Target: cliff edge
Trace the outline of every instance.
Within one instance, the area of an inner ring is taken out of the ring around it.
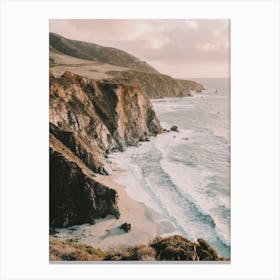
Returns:
[[[93,80],[66,71],[61,77],[56,77],[50,72],[49,82],[50,96],[49,104],[50,138],[50,227],[62,227],[85,223],[94,223],[95,219],[111,214],[119,216],[117,204],[117,192],[99,183],[94,180],[94,173],[106,175],[110,172],[110,163],[107,158],[107,154],[117,150],[122,151],[128,146],[135,145],[140,141],[147,141],[149,137],[157,135],[162,129],[148,98],[138,85],[116,80]]]

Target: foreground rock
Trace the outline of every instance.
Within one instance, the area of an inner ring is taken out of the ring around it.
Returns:
[[[117,204],[118,198],[116,191],[105,186],[90,179],[76,163],[70,161],[60,153],[50,148],[50,228],[61,227],[66,227],[79,224],[87,223],[94,224],[96,218],[103,218],[110,214],[111,214],[118,218],[120,214]]]
[[[129,223],[125,223],[123,224],[119,227],[125,231],[125,232],[129,232],[131,229],[131,224]]]
[[[73,242],[64,242],[51,238],[50,241],[50,260],[77,260],[81,261],[85,260],[89,260],[89,258],[96,258],[92,260],[121,261],[228,261],[230,259],[219,256],[215,250],[205,241],[202,239],[198,239],[198,242],[193,242],[179,235],[176,235],[165,238],[158,237],[146,245],[130,246],[113,249],[106,252],[88,246]],[[67,245],[72,248],[68,248],[62,249],[60,248]],[[75,248],[82,251],[75,252]],[[91,256],[90,256],[86,253],[91,253]]]
[[[156,253],[156,258],[159,260],[176,260],[199,261],[214,261],[227,260],[226,258],[218,256],[217,252],[205,241],[202,239],[198,239],[198,243],[190,241],[188,239],[178,235],[166,238],[158,238],[151,242],[150,246],[155,249]]]
[[[198,243],[190,241],[188,239],[178,235],[176,235],[165,238],[158,237],[152,241],[147,245],[145,245],[115,249],[106,253],[104,260],[136,260],[167,261],[228,261],[229,259],[219,256],[215,250],[205,241],[202,239],[198,239]]]

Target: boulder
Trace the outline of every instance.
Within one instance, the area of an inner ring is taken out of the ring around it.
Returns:
[[[119,227],[125,231],[125,232],[129,232],[131,229],[131,224],[129,223],[125,223],[123,224]]]
[[[179,132],[178,127],[175,125],[173,125],[170,129],[170,131]]]

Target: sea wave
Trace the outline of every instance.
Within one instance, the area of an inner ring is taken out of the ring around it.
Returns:
[[[225,235],[216,228],[217,222],[213,216],[203,206],[203,201],[193,197],[188,188],[186,190],[183,186],[187,181],[189,185],[195,185],[197,188],[197,183],[191,182],[191,176],[189,181],[180,168],[163,158],[168,156],[165,149],[163,154],[154,143],[158,140],[165,142],[167,137],[158,136],[158,139],[154,139],[152,143],[148,143],[136,149],[129,149],[124,153],[120,154],[117,160],[117,164],[122,168],[127,170],[125,174],[121,174],[118,179],[119,183],[127,186],[128,194],[135,199],[142,202],[162,214],[167,220],[171,221],[179,232],[189,238],[195,240],[200,237],[197,222],[204,223],[207,227],[212,228],[213,233],[218,233],[216,237],[224,244],[228,245]],[[207,181],[205,179],[199,183],[204,185]],[[151,150],[153,150],[152,154],[155,158],[151,161]],[[150,162],[154,163],[152,167],[146,164]],[[193,227],[189,228],[191,223],[193,223]],[[181,178],[178,174],[182,174]],[[125,155],[126,152],[130,155]]]
[[[119,182],[125,186],[128,193],[132,198],[142,202],[162,215],[166,220],[171,221],[178,232],[190,239],[204,238],[223,255],[230,256],[230,208],[229,169],[230,165],[229,148],[229,121],[225,119],[228,115],[229,105],[225,106],[226,97],[219,94],[208,94],[204,93],[193,98],[173,98],[153,101],[153,105],[161,121],[162,126],[168,129],[174,124],[178,126],[179,132],[164,133],[154,138],[152,137],[150,142],[141,143],[140,147],[130,147],[123,153],[111,156],[123,171],[119,174]],[[162,234],[168,234],[168,228],[164,228]]]

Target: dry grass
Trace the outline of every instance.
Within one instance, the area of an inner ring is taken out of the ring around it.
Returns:
[[[152,261],[156,260],[156,254],[155,250],[151,247],[144,245],[139,245],[141,246],[125,247],[120,247],[116,249],[113,249],[107,252],[105,257],[104,260],[112,260],[116,261],[127,260],[148,261]]]
[[[231,259],[218,256],[215,250],[208,245],[203,239],[199,243],[193,242],[181,236],[175,235],[165,238],[156,238],[147,245],[129,246],[124,246],[109,250],[104,253],[100,250],[71,240],[65,241],[61,241],[50,236],[50,261],[99,261],[103,260],[108,261],[160,261],[164,260],[175,261],[214,261],[212,260],[221,261],[228,261]]]
[[[54,238],[50,237],[49,248],[49,260],[52,261],[96,261],[103,260],[104,256],[104,253],[100,250],[80,243],[76,243],[71,241],[61,241]]]

